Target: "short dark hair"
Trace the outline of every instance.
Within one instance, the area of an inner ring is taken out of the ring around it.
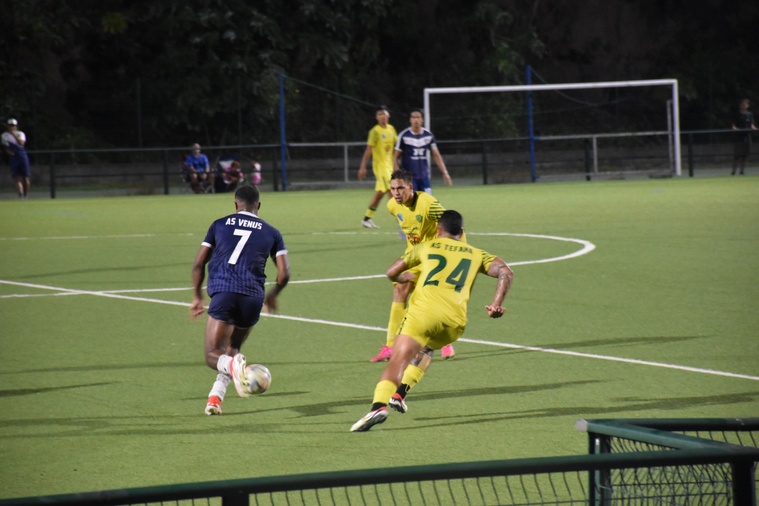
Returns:
[[[375,113],[381,111],[385,111],[389,112],[389,110],[387,106],[383,104],[381,104],[377,106],[375,110]]]
[[[448,233],[457,236],[461,234],[463,230],[463,218],[461,214],[454,210],[445,210],[438,221],[438,224]]]
[[[410,172],[403,170],[397,170],[393,172],[391,176],[391,180],[400,179],[413,184],[413,176]]]
[[[424,117],[424,113],[423,109],[419,108],[414,108],[410,111],[410,115],[415,112],[417,112]]]
[[[235,195],[235,200],[244,203],[248,205],[254,205],[259,202],[260,196],[258,189],[254,186],[243,186],[236,190]]]

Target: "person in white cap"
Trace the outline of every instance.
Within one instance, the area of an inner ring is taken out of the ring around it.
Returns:
[[[18,129],[18,123],[16,119],[12,118],[7,120],[7,129],[1,136],[3,148],[10,157],[10,164],[11,174],[15,182],[19,198],[26,199],[29,191],[31,173],[29,159],[24,147],[26,141],[26,137],[24,133]]]

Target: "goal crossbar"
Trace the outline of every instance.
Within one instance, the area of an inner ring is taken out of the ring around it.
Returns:
[[[674,174],[681,176],[681,152],[678,89],[678,81],[674,79],[655,79],[649,80],[612,81],[581,83],[568,83],[490,86],[458,87],[437,87],[424,89],[425,128],[431,130],[430,96],[434,94],[510,92],[521,91],[544,91],[601,88],[614,88],[656,86],[667,86],[671,88],[673,153],[674,157]]]

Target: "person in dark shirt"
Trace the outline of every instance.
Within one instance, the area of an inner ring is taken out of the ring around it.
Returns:
[[[248,382],[245,376],[246,360],[240,349],[259,319],[262,308],[273,313],[277,308],[277,297],[289,281],[289,266],[288,253],[280,232],[257,216],[260,207],[259,192],[254,186],[243,186],[236,191],[234,200],[236,213],[215,220],[211,225],[194,261],[192,269],[193,299],[190,308],[191,316],[195,318],[201,315],[205,310],[202,289],[207,265],[208,273],[207,291],[210,298],[205,336],[205,353],[206,365],[219,372],[209,394],[205,412],[208,416],[222,414],[221,404],[231,379],[241,397],[249,397]],[[268,257],[276,263],[277,277],[275,286],[265,293],[265,267]]]
[[[732,129],[740,132],[734,143],[734,155],[732,169],[732,175],[736,174],[737,169],[740,175],[744,175],[746,160],[750,153],[751,139],[751,130],[757,130],[756,124],[754,123],[753,114],[749,111],[750,103],[749,99],[745,98],[739,102],[739,109],[733,118]]]

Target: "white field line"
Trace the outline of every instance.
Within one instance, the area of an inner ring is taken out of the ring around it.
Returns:
[[[510,266],[521,265],[539,264],[562,261],[588,254],[596,248],[595,244],[581,239],[574,239],[549,235],[523,234],[513,234],[509,232],[468,232],[469,235],[503,236],[508,235],[516,237],[531,237],[537,239],[547,239],[555,241],[573,242],[583,246],[579,250],[562,256],[532,260],[524,260],[520,262],[507,262]],[[179,288],[155,288],[131,290],[107,290],[95,292],[81,292],[76,290],[54,295],[82,295],[130,293],[161,292],[176,292],[190,289],[185,287]],[[337,281],[355,281],[369,279],[385,278],[385,274],[372,274],[367,276],[350,276],[338,278],[306,279],[295,281],[290,281],[290,284],[329,283]],[[23,297],[42,297],[48,295],[42,294],[12,294],[10,295],[0,295],[0,299]],[[43,237],[39,239],[90,239],[95,238],[90,236],[71,236],[67,237]],[[128,237],[152,237],[156,234],[99,236],[98,238],[107,237],[119,238]],[[313,235],[325,235],[356,234],[357,232],[320,232]],[[18,237],[14,239],[30,239],[26,237]],[[59,291],[59,289],[50,288],[43,289]],[[35,286],[21,284],[18,286]],[[178,234],[182,235],[193,235],[191,234]],[[11,281],[6,284],[13,284]],[[0,279],[0,283],[5,282]]]
[[[563,355],[575,357],[617,362],[691,372],[726,377],[759,381],[759,377],[708,369],[634,359],[554,349],[466,338],[462,338],[457,341],[497,347]],[[89,295],[136,301],[157,303],[177,306],[188,307],[188,303],[122,295],[111,292],[74,290],[50,286],[0,280],[0,284],[6,284],[31,288],[51,290],[61,292],[54,295]],[[262,313],[262,316],[306,323],[327,325],[371,331],[385,332],[387,328],[319,319],[273,314]]]
[[[593,251],[597,247],[592,243],[583,239],[569,238],[555,236],[520,233],[494,232],[492,233],[472,232],[467,232],[467,236],[504,236],[523,237],[553,240],[567,242],[573,242],[582,245],[582,248],[571,254],[543,259],[511,262],[513,261],[505,260],[509,266],[525,265],[545,263],[566,260],[584,255]],[[320,232],[313,235],[358,235],[360,232]]]
[[[0,237],[0,241],[17,241],[40,240],[66,240],[73,239],[77,240],[88,239],[93,239],[114,238],[118,239],[125,238],[137,238],[152,237],[172,235],[179,236],[192,236],[192,233],[179,233],[175,234],[129,234],[111,235],[89,236],[84,235],[80,236],[56,236],[34,237]]]
[[[522,350],[556,354],[570,356],[602,360],[657,367],[706,374],[759,381],[759,377],[720,371],[710,369],[700,368],[648,361],[595,354],[553,349],[488,341],[464,338],[457,340],[459,341]]]
[[[618,357],[505,343],[466,338],[462,338],[457,341],[512,349],[564,355],[569,356],[655,367],[726,377],[759,381],[759,377],[701,368]],[[121,293],[175,291],[189,290],[189,288],[175,288],[136,290],[96,291],[76,290],[36,284],[0,280],[1,284],[56,291],[52,296],[73,295],[88,295],[143,302],[149,302],[177,306],[188,307],[188,303],[123,295]],[[472,235],[511,236],[538,238],[580,243],[584,248],[570,254],[551,258],[518,262],[509,262],[509,265],[524,265],[557,261],[574,258],[589,253],[595,249],[595,245],[585,240],[542,235],[506,233],[469,233]],[[375,331],[386,332],[386,328],[326,320],[283,315],[262,313],[263,316],[301,322]],[[381,278],[385,275],[369,275],[348,277],[293,281],[290,283],[314,283]],[[50,296],[43,294],[12,294],[0,297],[1,298],[44,296]],[[92,238],[88,236],[76,236],[74,237],[49,237],[45,239]],[[153,234],[141,234],[128,236],[108,236],[111,237],[148,237]],[[15,238],[18,240],[26,238]]]

